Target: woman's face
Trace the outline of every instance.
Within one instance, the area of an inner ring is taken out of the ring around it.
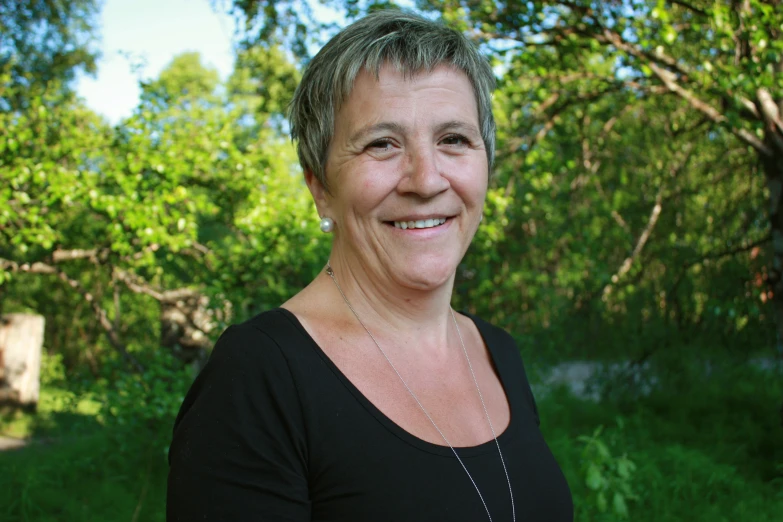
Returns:
[[[471,83],[463,72],[445,66],[407,78],[390,66],[381,68],[379,79],[363,70],[356,79],[353,90],[336,115],[334,136],[328,154],[325,175],[331,191],[327,194],[311,174],[306,177],[322,216],[330,217],[336,222],[333,255],[369,274],[411,288],[432,289],[451,280],[479,224],[488,183],[488,163],[480,131],[477,106]]]

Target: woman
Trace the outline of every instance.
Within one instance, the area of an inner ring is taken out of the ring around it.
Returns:
[[[224,332],[178,414],[170,455],[168,520],[284,521],[570,521],[573,517],[570,491],[540,433],[535,405],[516,346],[509,334],[479,319],[453,312],[450,303],[456,270],[480,223],[494,149],[494,123],[489,102],[495,79],[488,64],[461,34],[418,17],[393,10],[368,15],[333,38],[310,63],[290,107],[291,126],[308,186],[314,198],[323,231],[334,235],[328,266],[306,288],[281,306]]]

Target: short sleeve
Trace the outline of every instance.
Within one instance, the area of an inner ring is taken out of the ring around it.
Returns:
[[[524,384],[529,406],[535,418],[536,425],[540,427],[540,418],[538,409],[534,394],[526,372],[520,351],[516,342],[510,334],[507,334],[513,344],[516,352],[520,370],[521,379]]]
[[[192,521],[310,521],[307,473],[307,448],[302,410],[294,380],[280,346],[265,333],[248,323],[227,329],[218,341],[207,364],[187,394],[176,420],[170,450],[167,501],[167,522]]]
[[[516,341],[510,333],[503,329],[495,326],[469,313],[460,312],[470,317],[474,321],[492,354],[493,362],[497,371],[507,376],[505,384],[513,385],[515,392],[523,395],[528,409],[535,421],[536,425],[540,427],[540,418],[536,402],[527,374],[519,347]],[[509,393],[509,388],[505,391]]]
[[[529,382],[528,382],[527,386],[531,405],[535,418],[537,426],[541,427],[540,426],[540,418],[538,410],[536,401]]]

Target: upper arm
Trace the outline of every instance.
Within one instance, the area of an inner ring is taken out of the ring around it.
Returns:
[[[168,481],[167,520],[252,521],[304,521],[310,519],[307,474],[307,454],[301,405],[293,378],[279,346],[265,334],[248,325],[232,326],[220,337],[207,364],[187,395],[176,421],[169,457],[170,468]]]

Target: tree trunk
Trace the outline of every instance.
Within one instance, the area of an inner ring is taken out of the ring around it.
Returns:
[[[194,372],[198,373],[207,361],[212,342],[208,336],[215,327],[214,312],[208,309],[209,301],[207,297],[194,292],[191,296],[184,297],[176,302],[161,302],[161,345],[170,349],[174,355],[184,362],[191,365]]]
[[[768,137],[767,142],[776,153],[771,156],[761,156],[762,163],[766,177],[770,195],[770,220],[772,236],[772,268],[769,272],[769,285],[773,295],[772,300],[775,316],[777,334],[776,339],[776,350],[779,364],[783,364],[783,151],[778,150],[772,138]],[[783,401],[780,410],[780,422],[783,427]]]
[[[44,333],[44,316],[25,314],[8,314],[0,317],[0,403],[35,409],[39,400],[41,355]]]

